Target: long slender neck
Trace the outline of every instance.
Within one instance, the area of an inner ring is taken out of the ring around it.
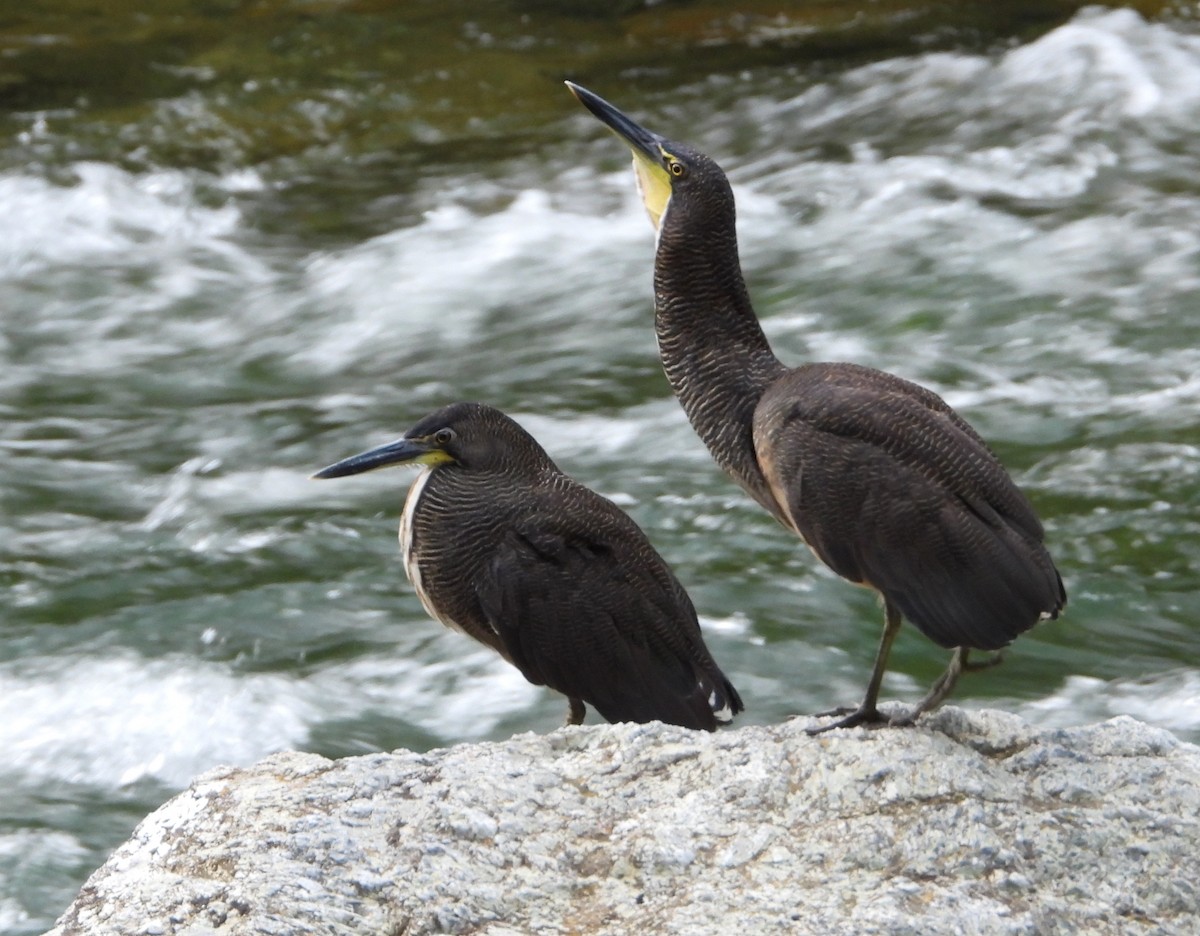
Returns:
[[[739,262],[731,194],[727,205],[718,218],[706,217],[703,224],[672,204],[662,218],[655,263],[656,329],[661,360],[669,381],[696,432],[706,444],[716,461],[761,503],[775,510],[755,455],[752,432],[754,410],[765,389],[787,370],[773,353],[750,302]]]

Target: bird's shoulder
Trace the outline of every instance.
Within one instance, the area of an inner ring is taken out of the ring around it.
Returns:
[[[890,373],[848,363],[804,365],[789,371],[767,389],[756,410],[754,426],[756,447],[774,460],[816,458],[831,446],[854,447],[872,459],[906,469],[984,510],[994,508],[1038,537],[1041,527],[1028,503],[988,445],[977,432],[936,393]]]
[[[615,545],[642,536],[641,531],[633,520],[611,500],[561,472],[547,473],[528,488],[514,528],[523,534],[534,534],[598,543],[610,542]]]
[[[545,629],[567,628],[570,632],[605,631],[637,644],[657,641],[674,627],[693,637],[700,633],[695,611],[682,585],[639,527],[613,503],[581,486],[568,492],[579,501],[568,509],[560,497],[530,502],[495,545],[491,558],[475,587],[481,606],[491,626],[518,656],[517,643]]]
[[[855,415],[864,407],[871,407],[873,411],[922,410],[942,414],[958,416],[949,405],[936,393],[920,385],[891,373],[857,364],[837,362],[833,363],[812,363],[789,369],[772,383],[764,393],[758,406],[759,416],[765,412],[783,415],[801,414],[810,419],[829,419],[837,422]]]
[[[561,472],[552,472],[529,487],[498,548],[497,561],[511,574],[523,567],[539,564],[574,570],[582,579],[595,580],[599,577],[636,579],[646,586],[673,590],[677,587],[673,575],[638,524],[614,502]]]
[[[823,432],[885,444],[899,452],[909,444],[922,442],[929,434],[959,436],[961,445],[984,452],[991,460],[995,457],[981,436],[937,394],[919,385],[887,372],[849,363],[806,364],[789,370],[768,388],[760,400],[755,413],[755,432],[778,431],[793,423],[802,424]]]

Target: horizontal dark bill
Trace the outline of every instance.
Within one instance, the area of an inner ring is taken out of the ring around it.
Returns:
[[[318,479],[326,479],[342,477],[361,473],[389,466],[409,464],[429,454],[430,450],[426,445],[405,439],[401,439],[344,459],[317,472],[312,477]]]

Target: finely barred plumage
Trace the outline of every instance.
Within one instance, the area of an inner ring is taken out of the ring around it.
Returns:
[[[598,96],[568,83],[580,101],[633,148],[639,185],[653,220],[659,218],[655,263],[655,325],[663,368],[686,414],[717,462],[778,520],[796,532],[829,567],[848,580],[875,588],[884,599],[886,626],[866,697],[857,710],[831,727],[877,721],[876,698],[890,647],[903,615],[941,646],[958,648],[948,671],[902,723],[941,703],[966,665],[968,649],[998,650],[1041,619],[1056,617],[1066,604],[1066,594],[1033,509],[979,435],[936,394],[893,375],[855,364],[824,363],[788,368],[774,356],[751,305],[738,258],[733,193],[721,169],[703,153],[645,130]]]
[[[533,683],[548,686],[569,697],[571,724],[582,720],[585,702],[610,721],[661,721],[709,731],[742,709],[741,699],[707,651],[690,598],[636,524],[614,504],[564,475],[535,440],[510,418],[491,407],[460,402],[424,417],[400,441],[340,462],[317,475],[335,477],[394,464],[419,463],[427,465],[413,486],[404,510],[400,540],[410,578],[429,614],[497,651]]]

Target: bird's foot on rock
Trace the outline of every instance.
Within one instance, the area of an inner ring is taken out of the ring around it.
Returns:
[[[819,718],[839,716],[843,716],[857,711],[856,707],[850,706],[842,706],[836,708],[815,713],[811,717]]]
[[[889,727],[911,727],[915,724],[917,720],[926,710],[919,705],[906,712],[895,715],[886,720]]]
[[[861,706],[852,710],[842,708],[822,715],[850,713],[834,722],[826,725],[807,728],[806,733],[810,735],[815,735],[836,729],[856,727],[861,725],[870,726],[879,726],[890,723],[888,719],[879,713],[874,705],[867,707]]]

